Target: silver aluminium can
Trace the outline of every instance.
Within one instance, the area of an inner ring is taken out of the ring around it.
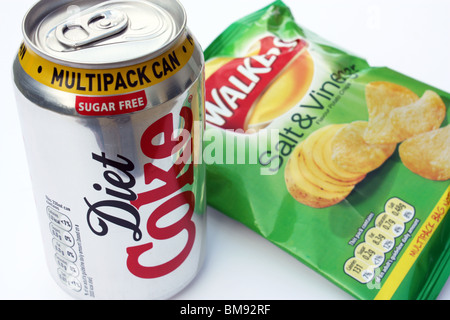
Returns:
[[[202,151],[204,107],[204,60],[201,48],[187,28],[185,11],[177,0],[40,0],[27,14],[23,23],[24,41],[14,62],[13,71],[18,107],[47,261],[52,276],[67,293],[79,299],[163,299],[172,297],[190,283],[198,272],[203,260],[206,218],[205,166],[196,162]]]

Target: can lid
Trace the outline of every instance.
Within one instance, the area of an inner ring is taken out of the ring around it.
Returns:
[[[72,0],[55,1],[41,0],[30,10],[24,20],[23,31],[27,43],[35,51],[50,60],[65,65],[77,67],[84,67],[106,68],[145,61],[161,54],[174,44],[186,28],[186,15],[184,9],[177,0]]]

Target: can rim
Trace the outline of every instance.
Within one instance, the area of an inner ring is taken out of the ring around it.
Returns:
[[[22,32],[25,44],[34,52],[43,58],[51,62],[70,67],[73,67],[89,69],[108,69],[122,67],[142,63],[159,56],[165,52],[166,52],[177,43],[186,31],[187,25],[187,15],[184,7],[179,0],[169,0],[176,5],[182,16],[182,21],[179,28],[172,39],[156,50],[150,51],[139,56],[129,59],[124,59],[120,61],[100,63],[96,62],[94,63],[87,61],[71,61],[62,59],[51,55],[40,48],[32,39],[33,34],[30,35],[28,31],[36,29],[29,27],[30,21],[40,21],[59,8],[63,6],[71,3],[75,4],[81,1],[67,0],[54,1],[50,0],[40,0],[33,5],[26,13],[22,21]],[[154,3],[165,3],[165,1],[151,0],[150,1]],[[139,1],[148,2],[149,0],[137,0]],[[132,2],[136,0],[126,0]]]

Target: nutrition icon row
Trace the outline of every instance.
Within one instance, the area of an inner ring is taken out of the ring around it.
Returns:
[[[415,209],[409,204],[397,198],[392,198],[385,204],[385,211],[378,215],[375,219],[375,226],[367,230],[364,238],[364,242],[360,243],[354,250],[354,256],[346,261],[344,268],[345,273],[361,283],[366,284],[373,280],[375,276],[375,269],[380,267],[384,263],[386,254],[395,248],[395,239],[401,236],[405,231],[405,227],[406,223],[412,220],[415,215]]]
[[[70,219],[65,215],[56,210],[52,207],[48,206],[47,209],[47,213],[50,221],[49,225],[50,231],[53,237],[52,241],[52,245],[55,251],[55,258],[58,268],[58,275],[60,280],[69,288],[77,292],[81,291],[82,285],[78,278],[80,275],[80,271],[76,264],[78,258],[74,249],[75,239],[71,232],[73,229],[73,225]]]

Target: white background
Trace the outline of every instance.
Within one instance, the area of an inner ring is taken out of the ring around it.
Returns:
[[[450,0],[285,0],[299,23],[325,38],[367,59],[372,65],[386,66],[450,92]],[[0,27],[2,39],[0,66],[1,109],[0,136],[0,214],[0,299],[70,299],[50,278],[45,264],[25,155],[12,91],[11,66],[21,40],[21,20],[34,0],[2,1],[0,16]],[[210,208],[209,212],[207,257],[201,272],[192,284],[174,299],[352,299],[349,295],[245,227]],[[181,0],[187,10],[189,27],[204,48],[232,22],[271,3],[267,0]],[[450,295],[449,281],[439,297],[449,301]]]

